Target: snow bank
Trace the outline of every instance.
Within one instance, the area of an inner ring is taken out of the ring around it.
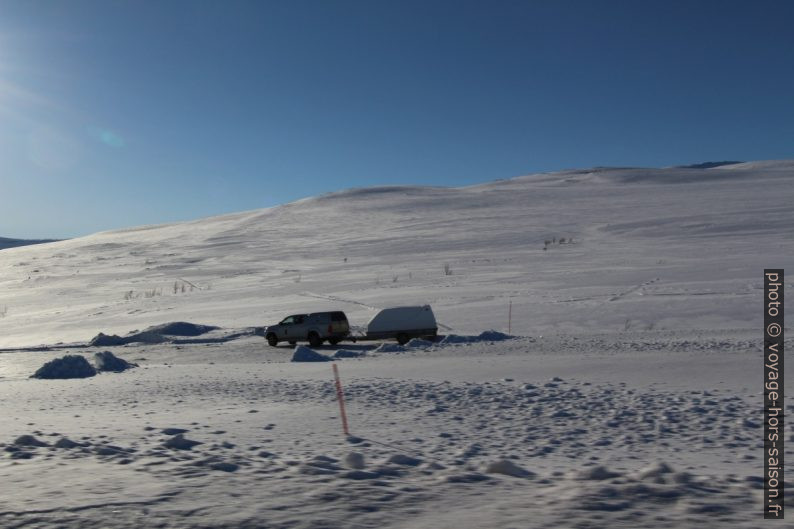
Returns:
[[[115,372],[122,372],[131,368],[138,367],[138,364],[130,363],[122,359],[117,357],[110,351],[104,351],[102,352],[95,353],[94,358],[95,365],[98,372],[108,371]]]
[[[445,336],[440,342],[442,344],[457,344],[466,343],[489,342],[496,342],[514,339],[514,336],[493,330],[487,330],[476,336],[459,335],[451,334]]]
[[[53,360],[46,363],[33,374],[30,378],[45,379],[59,379],[86,378],[95,376],[97,372],[95,368],[82,356],[78,355],[68,355]]]
[[[374,352],[381,353],[387,353],[404,352],[408,350],[399,344],[383,343],[374,350]]]
[[[147,330],[142,332],[123,337],[116,335],[106,335],[101,332],[89,342],[89,346],[116,346],[125,345],[131,343],[139,343],[156,344],[168,341],[165,336]]]
[[[366,356],[366,353],[362,351],[354,351],[342,349],[337,350],[333,356],[335,358],[341,359],[342,358],[357,358],[361,357]]]
[[[220,329],[219,327],[206,325],[197,324],[186,322],[172,322],[150,327],[144,331],[160,335],[175,336],[198,336],[214,330]]]
[[[117,335],[107,335],[101,332],[89,341],[89,346],[116,346],[123,345],[127,343],[125,339]]]
[[[331,357],[321,354],[303,345],[300,345],[295,348],[291,361],[294,362],[319,362],[332,361]]]

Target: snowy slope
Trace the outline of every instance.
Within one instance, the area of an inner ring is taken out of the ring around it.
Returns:
[[[259,325],[296,311],[342,308],[354,323],[364,323],[379,306],[431,303],[447,337],[442,343],[324,345],[317,352],[331,356],[341,347],[362,357],[336,360],[343,379],[351,437],[343,435],[330,363],[293,363],[291,346],[268,347],[260,336],[243,335],[226,342],[138,344],[111,347],[113,353],[141,367],[72,381],[28,379],[43,363],[66,354],[93,355],[104,348],[65,345],[0,352],[0,483],[0,527],[87,529],[157,527],[185,528],[518,529],[613,527],[661,529],[752,528],[761,527],[763,434],[761,380],[761,284],[763,267],[792,268],[794,161],[773,161],[696,168],[580,170],[528,176],[459,189],[401,187],[348,190],[269,209],[163,226],[142,227],[0,252],[0,347],[87,340],[100,331],[121,333],[177,319],[236,328]],[[458,337],[491,328],[505,330],[509,301],[513,303],[512,339]],[[786,425],[786,440],[794,440],[794,427]],[[785,505],[794,506],[790,481]],[[794,394],[789,376],[785,392]]]
[[[0,237],[0,250],[4,249],[44,243],[52,242],[55,240],[36,240],[16,239],[10,238]]]
[[[185,320],[232,327],[263,325],[291,312],[337,308],[345,310],[353,323],[365,323],[375,309],[400,304],[431,304],[444,329],[460,332],[507,328],[508,301],[513,300],[513,333],[536,334],[568,330],[705,329],[757,328],[761,319],[758,306],[763,267],[793,268],[794,262],[794,160],[743,163],[710,168],[618,169],[601,168],[532,175],[464,188],[384,187],[341,191],[272,208],[168,225],[138,227],[53,243],[3,250],[0,257],[0,347],[90,340],[98,331],[121,333],[166,321]],[[573,238],[574,244],[552,244],[544,251],[544,241]]]

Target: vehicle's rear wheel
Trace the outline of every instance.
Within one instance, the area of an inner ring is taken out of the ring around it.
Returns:
[[[270,333],[266,335],[266,337],[267,343],[271,346],[275,347],[278,343],[278,340],[275,334],[271,333]]]
[[[396,336],[396,339],[399,345],[405,345],[409,340],[409,338],[407,334],[401,333]]]
[[[314,332],[310,332],[308,336],[309,344],[313,347],[317,347],[321,345],[322,345],[323,341],[320,337],[318,333]]]
[[[329,344],[334,346],[340,343],[341,341],[341,339],[337,338],[329,338],[328,340]]]

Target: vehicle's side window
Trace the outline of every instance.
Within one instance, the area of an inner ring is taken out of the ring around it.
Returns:
[[[295,317],[291,316],[286,318],[280,323],[283,325],[290,325],[294,323],[294,318]]]
[[[296,324],[300,324],[304,323],[304,316],[296,316],[295,318],[295,322]]]

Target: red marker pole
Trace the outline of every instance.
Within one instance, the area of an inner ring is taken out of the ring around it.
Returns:
[[[334,362],[332,366],[334,374],[337,394],[338,404],[339,402],[340,412],[342,421],[343,431],[346,436],[350,436],[349,432],[346,414],[344,404],[344,397],[341,383],[337,366]]]

